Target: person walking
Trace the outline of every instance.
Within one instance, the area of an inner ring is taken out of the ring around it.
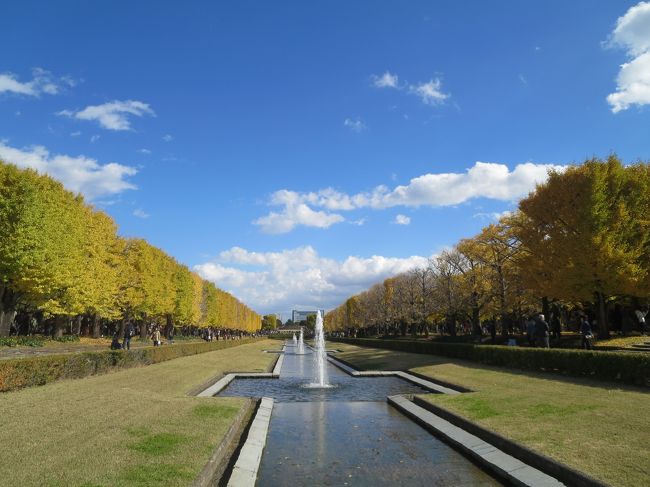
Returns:
[[[552,336],[555,341],[559,341],[561,337],[561,322],[558,311],[551,313],[550,325],[551,329]]]
[[[646,317],[648,313],[648,309],[646,308],[638,308],[635,312],[639,328],[641,333],[645,335],[647,330],[646,327]]]
[[[536,337],[538,341],[538,346],[545,348],[550,348],[549,337],[549,333],[550,329],[548,324],[545,320],[544,314],[539,314],[536,323]]]
[[[580,318],[580,329],[582,340],[582,348],[589,350],[593,349],[592,348],[593,335],[592,328],[586,315],[582,314]]]
[[[125,327],[123,345],[122,349],[130,350],[130,340],[131,338],[134,334],[134,328],[131,322],[128,322]]]
[[[528,343],[530,347],[535,347],[536,322],[533,316],[531,315],[526,322],[526,331],[527,335]]]
[[[152,338],[154,346],[160,346],[161,344],[161,337],[160,330],[158,326],[156,326],[152,334]]]

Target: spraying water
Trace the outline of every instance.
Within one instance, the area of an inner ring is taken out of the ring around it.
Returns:
[[[297,338],[295,333],[293,333],[293,339],[292,337],[293,342],[293,346],[296,347],[297,345]]]
[[[329,387],[326,366],[326,354],[324,333],[323,326],[323,319],[320,311],[318,311],[316,316],[314,352],[314,370],[313,385],[319,387]]]
[[[304,343],[303,330],[301,326],[299,337],[298,346],[298,354],[304,354]]]

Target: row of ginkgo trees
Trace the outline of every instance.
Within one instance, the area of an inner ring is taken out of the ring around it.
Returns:
[[[517,210],[485,228],[476,236],[462,240],[453,247],[430,260],[427,266],[386,280],[347,300],[326,315],[326,324],[330,330],[370,328],[379,335],[397,328],[428,332],[430,324],[442,324],[444,330],[454,335],[458,326],[465,324],[475,333],[482,332],[481,324],[486,320],[496,320],[504,334],[518,327],[528,314],[543,311],[547,318],[569,308],[587,310],[596,322],[600,337],[609,337],[611,320],[619,321],[616,327],[625,331],[634,327],[632,310],[645,307],[650,295],[650,165],[640,162],[626,166],[614,154],[606,160],[591,159],[560,172],[551,170],[547,180],[520,202]]]
[[[61,336],[67,326],[78,333],[83,323],[90,329],[93,336],[99,336],[102,322],[117,322],[122,326],[129,321],[140,325],[142,335],[146,336],[147,324],[156,323],[165,327],[167,332],[174,326],[216,327],[252,331],[259,329],[261,321],[258,315],[231,295],[217,288],[159,249],[144,240],[118,237],[116,223],[106,214],[85,203],[82,197],[65,190],[61,184],[50,177],[0,161],[0,336],[8,335],[18,313],[31,319],[49,320],[54,336]]]

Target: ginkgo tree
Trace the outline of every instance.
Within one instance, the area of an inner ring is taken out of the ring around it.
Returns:
[[[412,315],[414,302],[421,304],[420,316],[430,313],[428,321],[443,321],[447,332],[454,334],[458,320],[471,320],[474,333],[482,333],[481,322],[484,318],[499,320],[504,334],[540,308],[547,312],[551,304],[570,304],[590,309],[596,319],[600,336],[605,337],[609,334],[609,307],[612,302],[647,303],[650,295],[650,166],[646,163],[625,165],[613,154],[605,160],[591,159],[560,171],[551,171],[547,179],[519,203],[518,209],[473,237],[464,239],[429,262],[431,283],[426,285],[427,269],[420,269],[384,281],[392,290],[389,301],[384,305],[374,297],[379,284],[355,296],[356,314],[367,320],[354,326],[371,329],[375,327],[378,312],[395,330]],[[350,319],[346,319],[347,301],[327,314],[325,322],[336,329],[351,327]],[[410,285],[409,276],[424,284],[414,288]]]
[[[116,224],[108,215],[85,203],[82,196],[71,193],[55,180],[30,169],[23,169],[0,161],[0,336],[8,335],[17,312],[21,310],[38,314],[53,323],[53,333],[58,336],[73,322],[77,323],[76,332],[80,332],[82,320],[88,323],[94,337],[100,335],[100,322],[121,323],[134,322],[140,325],[142,336],[146,337],[148,324],[154,323],[166,327],[167,333],[174,326],[223,327],[251,332],[260,329],[261,317],[230,294],[221,290],[143,239],[118,237]]]

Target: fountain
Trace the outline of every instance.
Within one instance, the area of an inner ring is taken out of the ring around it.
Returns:
[[[304,343],[303,330],[301,327],[300,331],[298,343],[298,349],[297,353],[301,355],[305,354],[304,353]]]
[[[317,313],[316,318],[314,344],[314,374],[312,386],[324,388],[325,387],[329,387],[327,375],[326,364],[327,360],[326,355],[325,342],[323,326],[323,319],[320,310]]]
[[[297,338],[295,333],[293,333],[293,338],[292,338],[294,349],[297,345]]]

